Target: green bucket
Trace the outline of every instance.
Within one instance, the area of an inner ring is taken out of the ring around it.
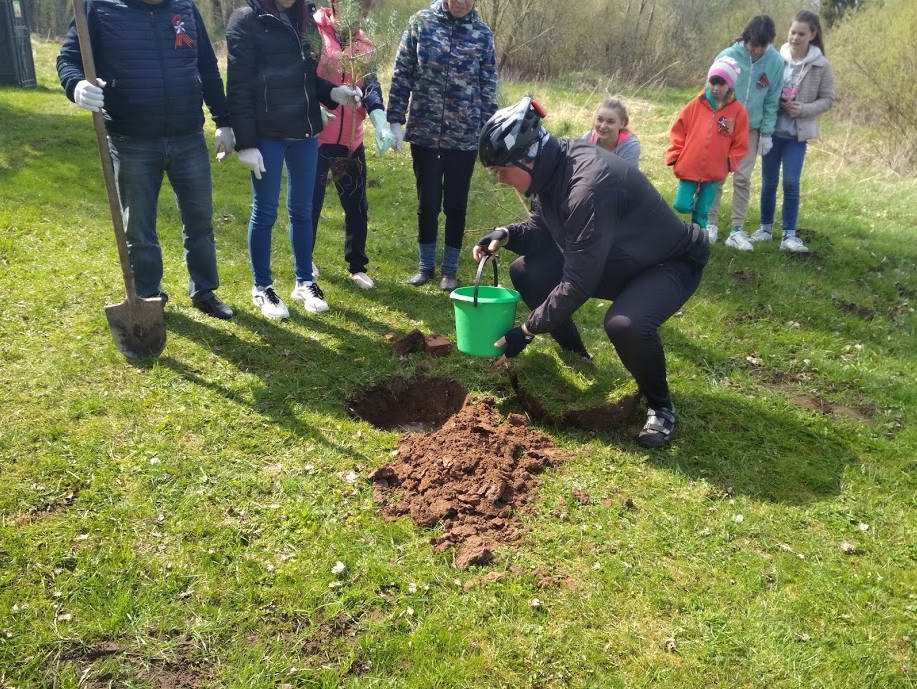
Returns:
[[[515,290],[498,286],[498,273],[496,257],[491,253],[482,258],[478,267],[474,286],[460,287],[451,292],[450,297],[454,306],[458,350],[468,355],[484,357],[496,357],[503,353],[503,348],[495,347],[493,343],[499,339],[514,326],[517,304],[521,295]],[[494,286],[480,286],[482,273],[488,260],[492,261],[494,276]]]

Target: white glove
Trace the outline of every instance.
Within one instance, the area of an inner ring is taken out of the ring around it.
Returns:
[[[402,147],[404,139],[404,135],[402,125],[396,122],[390,124],[390,131],[393,138],[393,147],[396,152],[400,151]]]
[[[320,112],[323,126],[327,125],[328,122],[336,118],[336,115],[329,111],[322,105],[320,105]]]
[[[347,85],[341,85],[331,89],[330,95],[332,100],[341,105],[356,107],[360,105],[363,94],[359,87],[355,87]]]
[[[758,155],[763,156],[767,155],[773,146],[772,137],[763,135],[759,137],[758,148]]]
[[[249,169],[257,180],[261,180],[261,173],[266,172],[262,155],[258,148],[247,148],[238,152],[239,162]]]
[[[232,127],[218,127],[216,131],[215,140],[216,159],[221,162],[227,158],[230,157],[235,147],[235,139]]]
[[[385,154],[394,143],[394,137],[388,124],[385,118],[385,112],[381,109],[375,109],[369,114],[370,118],[373,123],[375,132],[375,139],[377,150],[380,156]]]
[[[103,88],[107,83],[98,77],[97,80],[98,86],[93,84],[86,80],[82,80],[78,82],[74,90],[74,101],[76,105],[92,112],[100,112],[104,106],[104,97]]]

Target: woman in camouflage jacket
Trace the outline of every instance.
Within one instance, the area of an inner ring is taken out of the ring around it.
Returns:
[[[418,197],[419,271],[408,281],[417,287],[434,278],[439,215],[441,207],[446,216],[441,289],[454,290],[465,224],[467,201],[481,127],[496,110],[496,67],[492,31],[474,9],[474,0],[436,0],[430,7],[415,14],[402,37],[394,67],[387,114],[398,151],[404,139],[410,143]],[[404,133],[401,127],[408,120]]]

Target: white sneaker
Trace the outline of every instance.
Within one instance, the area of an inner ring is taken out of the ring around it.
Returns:
[[[767,242],[772,240],[772,233],[768,231],[761,227],[760,227],[749,237],[749,241],[753,243],[762,242]]]
[[[320,273],[318,266],[313,262],[312,261],[312,265],[313,279],[317,279],[319,277]]]
[[[718,236],[718,226],[714,224],[708,224],[705,229],[708,235],[710,245],[717,242]]]
[[[324,295],[317,282],[313,282],[308,284],[298,282],[290,296],[295,300],[302,300],[305,310],[314,313],[321,313],[329,310],[329,305],[324,299]]]
[[[375,284],[371,277],[364,272],[359,272],[350,274],[351,279],[359,288],[366,290],[374,289]]]
[[[254,305],[260,308],[262,315],[270,319],[285,319],[289,318],[289,312],[287,307],[277,294],[272,285],[264,288],[253,286],[252,291],[252,298]]]
[[[753,251],[753,245],[750,241],[748,236],[744,231],[732,232],[725,241],[725,246],[733,248],[742,251]]]
[[[779,248],[784,251],[795,253],[810,253],[808,247],[796,236],[792,236],[782,240]]]

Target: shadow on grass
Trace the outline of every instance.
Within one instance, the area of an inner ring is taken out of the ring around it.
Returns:
[[[0,164],[0,181],[41,158],[47,173],[48,182],[53,185],[62,182],[52,177],[59,174],[63,177],[62,160],[62,148],[78,147],[88,153],[79,161],[70,155],[65,156],[66,166],[72,166],[75,162],[80,164],[81,179],[85,179],[84,173],[92,169],[99,176],[98,154],[93,155],[95,135],[89,114],[74,107],[74,116],[36,112],[34,108],[19,108],[11,103],[6,89],[0,89],[0,159],[8,161],[7,165]],[[51,95],[51,89],[37,89]],[[72,167],[67,167],[67,173],[72,172]],[[59,97],[66,99],[62,92]],[[81,112],[86,118],[80,117]]]
[[[799,412],[778,410],[766,399],[750,399],[734,393],[689,393],[679,399],[680,435],[670,451],[648,453],[648,460],[658,466],[684,474],[693,479],[703,479],[715,484],[728,494],[745,495],[756,499],[793,505],[802,505],[840,494],[845,468],[858,462],[857,457],[839,434],[824,428],[818,429]]]
[[[661,468],[716,485],[726,494],[743,495],[760,500],[795,505],[801,505],[839,494],[845,468],[859,461],[841,435],[806,418],[804,412],[778,409],[773,399],[751,399],[733,392],[700,392],[689,390],[679,395],[676,401],[679,413],[679,435],[670,449],[645,453],[647,461]],[[643,406],[634,412],[628,407],[616,408],[627,391],[629,376],[599,369],[584,373],[587,383],[585,388],[575,385],[561,372],[556,359],[540,353],[527,356],[524,364],[517,369],[545,407],[563,418],[561,413],[606,404],[608,412],[604,418],[614,419],[607,429],[595,431],[593,435],[628,452],[639,450],[634,438],[643,421]],[[581,433],[564,425],[556,430],[575,436]],[[695,356],[704,354],[698,347]]]
[[[234,324],[260,336],[261,342],[244,341],[233,333],[190,318],[178,312],[170,312],[166,314],[167,325],[171,333],[205,345],[213,354],[229,362],[241,372],[259,377],[262,385],[250,396],[168,355],[159,360],[161,364],[192,383],[217,393],[236,405],[247,407],[297,436],[312,439],[346,456],[358,455],[361,461],[370,462],[370,458],[348,446],[337,443],[326,433],[305,423],[295,407],[303,405],[316,412],[334,418],[345,418],[344,402],[340,394],[347,381],[346,371],[353,371],[355,352],[375,347],[384,351],[375,340],[335,326],[323,321],[309,321],[309,327],[317,331],[332,333],[361,346],[345,347],[340,353],[325,347],[316,339],[305,338],[265,319],[257,318],[245,312],[237,312]],[[381,367],[369,365],[373,372]]]

